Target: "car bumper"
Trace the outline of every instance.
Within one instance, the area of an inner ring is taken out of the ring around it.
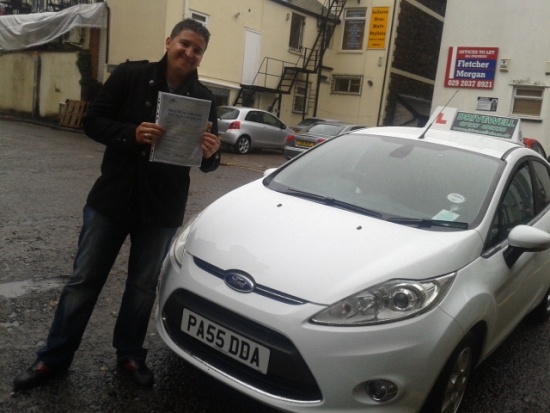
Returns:
[[[284,154],[284,155],[287,159],[291,159],[296,156],[299,155],[307,150],[308,149],[291,146],[284,146],[283,150]]]
[[[228,385],[264,403],[289,412],[381,412],[412,413],[418,411],[451,351],[462,336],[461,330],[449,316],[438,308],[418,317],[399,322],[366,327],[333,327],[310,324],[308,320],[324,307],[314,304],[290,305],[252,293],[244,295],[227,287],[223,280],[198,267],[192,257],[186,254],[181,271],[168,256],[162,274],[157,315],[157,327],[161,337],[173,351],[190,363]],[[184,306],[217,323],[224,325],[257,342],[266,338],[272,352],[267,376],[231,360],[225,355],[178,331]],[[372,400],[367,393],[365,383],[374,379],[391,380],[398,388],[398,395],[389,402],[379,403]],[[270,371],[279,369],[284,377],[285,370],[295,370],[300,379],[296,384],[286,383],[279,377],[270,377]],[[288,354],[278,355],[279,346],[289,345]]]
[[[234,132],[230,130],[227,131],[219,134],[220,138],[220,142],[226,144],[231,145],[235,145],[239,136],[239,134]]]

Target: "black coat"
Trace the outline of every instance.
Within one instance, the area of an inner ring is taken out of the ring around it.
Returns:
[[[106,146],[101,167],[101,174],[88,196],[87,203],[100,212],[114,219],[123,219],[165,227],[177,227],[182,224],[189,188],[190,180],[189,176],[190,168],[162,163],[149,161],[150,146],[135,143],[135,130],[141,122],[155,122],[157,96],[159,91],[169,92],[165,76],[166,70],[166,54],[160,62],[152,63],[145,61],[124,63],[118,66],[105,83],[94,102],[90,106],[84,120],[85,131],[88,136]],[[212,101],[209,119],[213,124],[211,132],[217,135],[217,125],[216,108],[212,95],[208,89],[199,82],[196,71],[175,93]],[[200,168],[203,172],[208,172],[216,169],[221,161],[219,152],[203,162]]]

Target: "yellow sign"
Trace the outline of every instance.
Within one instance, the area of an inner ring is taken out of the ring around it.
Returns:
[[[371,17],[369,34],[367,48],[370,49],[385,49],[386,45],[386,38],[389,16],[389,7],[375,7],[372,11]]]

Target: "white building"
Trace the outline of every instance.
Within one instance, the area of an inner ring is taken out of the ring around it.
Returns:
[[[511,116],[521,118],[523,135],[540,141],[547,152],[550,152],[550,113],[548,89],[550,85],[550,36],[545,35],[546,26],[550,20],[550,1],[488,0],[448,0],[440,54],[431,109],[448,104],[462,111],[500,116]]]

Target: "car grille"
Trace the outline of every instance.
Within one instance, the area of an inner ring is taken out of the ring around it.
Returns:
[[[253,292],[262,296],[282,302],[286,304],[295,305],[299,305],[306,304],[307,301],[270,288],[262,285],[256,284]],[[223,270],[207,262],[196,257],[193,257],[194,262],[198,267],[207,272],[223,280],[225,279],[226,271]]]
[[[178,289],[171,294],[163,309],[163,321],[167,332],[171,338],[179,347],[192,356],[217,369],[227,375],[254,388],[278,398],[304,402],[318,402],[322,400],[321,392],[310,370],[296,348],[290,340],[281,334],[234,313],[229,310],[202,298],[186,290]],[[182,316],[184,307],[218,324],[270,349],[270,360],[267,374],[262,374],[235,360],[181,331]]]

